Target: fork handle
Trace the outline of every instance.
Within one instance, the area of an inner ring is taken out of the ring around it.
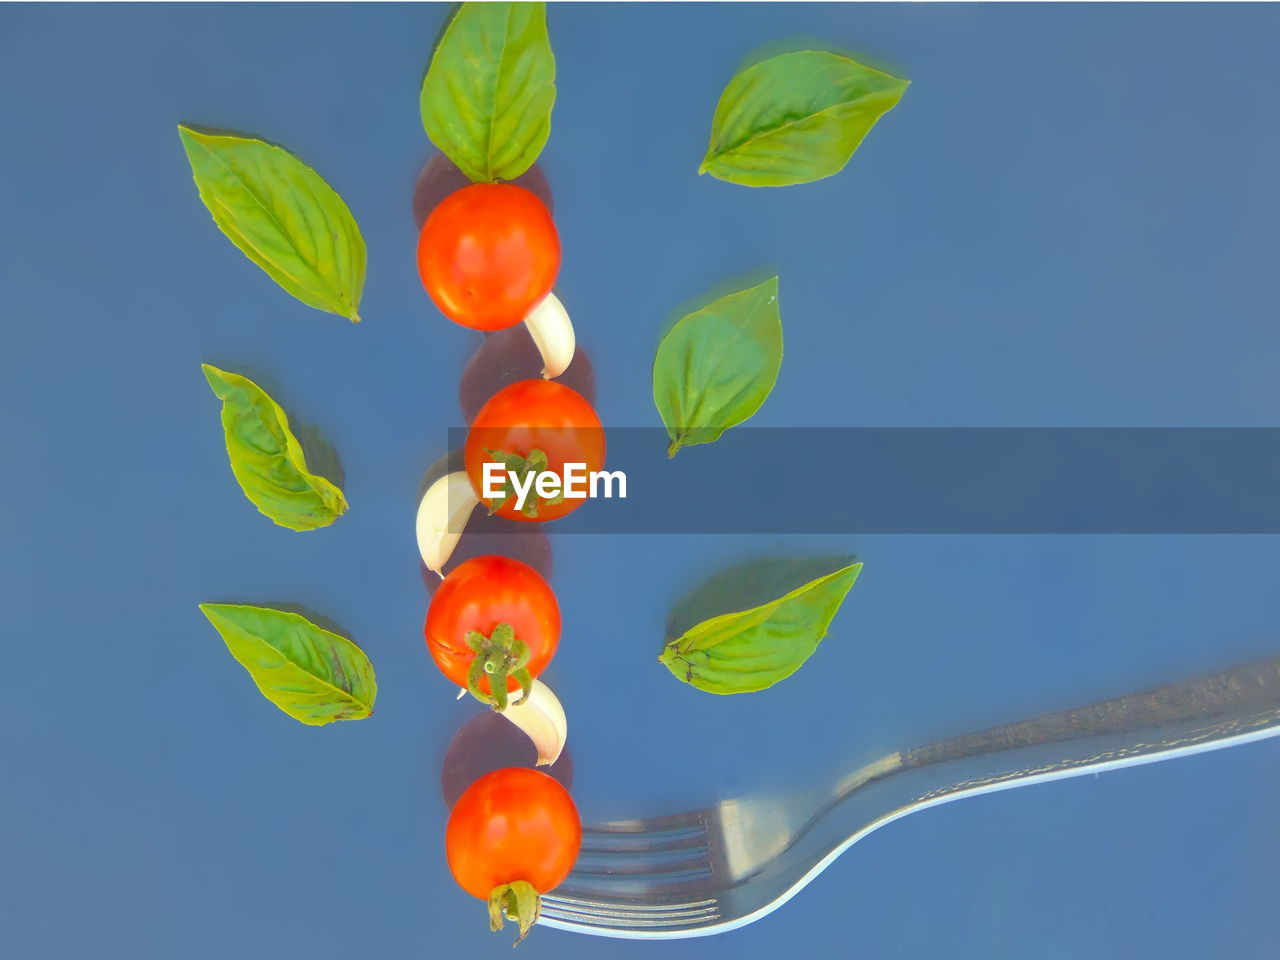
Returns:
[[[1202,750],[1218,739],[1230,740],[1245,732],[1259,733],[1273,726],[1280,735],[1280,657],[1091,704],[932,743],[902,752],[900,760],[902,767],[916,767],[1034,747],[1078,741],[1083,745],[1096,746],[1098,739],[1151,733],[1150,760],[1163,759],[1159,753],[1186,745],[1192,734]],[[1056,751],[1060,764],[1075,765],[1089,762],[1093,756],[1070,757],[1070,751]]]

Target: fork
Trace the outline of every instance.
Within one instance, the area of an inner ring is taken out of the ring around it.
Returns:
[[[726,799],[711,807],[679,815],[608,823],[584,831],[581,852],[570,876],[542,901],[541,925],[580,933],[626,939],[670,939],[706,936],[743,927],[782,906],[858,840],[894,820],[951,801],[997,791],[1193,755],[1280,735],[1280,660],[1276,658],[894,753],[858,768],[831,787],[804,795]]]

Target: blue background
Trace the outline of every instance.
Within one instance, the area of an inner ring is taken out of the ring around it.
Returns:
[[[417,113],[417,84],[446,9],[441,6],[5,6],[0,9],[0,241],[5,469],[0,474],[5,722],[0,727],[0,953],[29,960],[50,958],[405,957],[506,954],[509,937],[486,932],[482,906],[453,887],[443,860],[438,768],[449,737],[479,706],[455,702],[420,642],[425,599],[411,528],[418,482],[460,420],[457,379],[478,338],[436,314],[416,278],[410,193],[429,150]],[[607,426],[654,426],[648,361],[670,310],[718,282],[765,265],[779,269],[788,354],[758,425],[1275,425],[1280,399],[1280,124],[1280,11],[1273,6],[573,5],[549,11],[560,86],[545,168],[565,249],[559,287],[596,369],[598,408]],[[1273,537],[551,536],[567,633],[549,678],[571,713],[576,798],[587,820],[677,811],[760,785],[790,783],[903,746],[1280,652],[1280,541]],[[1280,861],[1280,741],[970,801],[909,818],[861,842],[789,905],[746,930],[703,942],[613,943],[541,929],[521,948],[523,957],[775,956],[798,949],[909,957],[1273,957]],[[907,74],[914,84],[839,177],[785,190],[751,190],[695,176],[718,92],[750,50],[802,33]],[[180,120],[252,131],[289,145],[346,197],[369,241],[369,278],[358,328],[293,301],[227,244],[197,199],[173,125]],[[772,691],[718,699],[679,684],[654,662],[670,604],[709,572],[761,554],[855,551],[867,567],[813,663]],[[301,602],[343,624],[377,664],[381,693],[374,719],[312,730],[291,721],[262,699],[195,608],[202,600]],[[351,512],[330,528],[301,536],[273,526],[246,502],[230,477],[202,360],[260,375],[298,420],[317,425],[343,457]]]

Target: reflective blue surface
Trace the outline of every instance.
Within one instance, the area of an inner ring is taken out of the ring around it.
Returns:
[[[449,738],[479,707],[455,701],[420,643],[426,599],[410,528],[419,481],[461,419],[458,379],[479,340],[433,311],[413,268],[412,186],[430,152],[417,116],[416,90],[444,6],[0,7],[0,263],[4,263],[5,467],[0,483],[6,722],[0,730],[0,946],[21,958],[415,957],[510,949],[446,873],[439,769]],[[550,14],[561,91],[544,160],[566,254],[559,287],[594,367],[598,409],[607,426],[654,426],[648,362],[670,310],[723,280],[768,265],[780,271],[787,357],[757,426],[1275,426],[1279,406],[1280,170],[1278,10],[1268,6],[556,6]],[[890,750],[1278,653],[1280,542],[1264,536],[554,536],[551,575],[564,609],[566,637],[548,678],[570,712],[575,796],[587,820],[673,812],[740,791],[828,777]],[[1280,860],[1280,744],[1274,743],[959,803],[895,824],[860,844],[783,910],[741,932],[702,942],[608,944],[542,929],[520,948],[529,957],[775,955],[798,948],[908,957],[1270,957]],[[841,175],[806,187],[754,191],[694,176],[716,97],[741,58],[764,43],[806,34],[904,72],[914,84]],[[249,130],[288,144],[344,194],[367,237],[371,268],[359,328],[295,303],[227,243],[198,202],[174,128],[179,120]],[[702,578],[737,561],[778,553],[858,553],[867,566],[822,648],[801,672],[765,693],[718,699],[679,684],[655,661],[669,607]],[[374,719],[313,730],[296,724],[263,700],[195,608],[202,601],[299,602],[337,620],[374,659],[381,687]],[[301,423],[316,425],[342,457],[351,511],[331,528],[303,535],[273,527],[244,500],[228,471],[202,360],[259,377]],[[759,483],[759,465],[726,464],[735,482]]]

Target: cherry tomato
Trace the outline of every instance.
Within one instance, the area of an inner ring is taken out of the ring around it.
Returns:
[[[449,866],[458,885],[473,896],[489,901],[492,930],[500,929],[504,915],[520,924],[522,939],[538,916],[540,896],[556,888],[571,871],[581,843],[581,822],[569,793],[551,776],[525,768],[503,768],[481,777],[460,796],[451,813],[446,830],[446,849]]]
[[[505,497],[485,498],[485,463],[496,463],[502,471],[495,471],[503,479],[510,472],[520,476],[522,485],[530,474],[552,473],[564,484],[565,463],[584,464],[581,474],[575,473],[574,487],[581,491],[586,485],[582,475],[603,469],[606,448],[604,431],[593,408],[580,394],[559,382],[547,380],[527,380],[514,383],[495,394],[477,413],[470,428],[465,446],[465,467],[476,495],[499,516],[514,520],[533,521],[553,520],[579,508],[585,499],[566,497],[539,497],[531,486],[523,508],[517,506],[518,500],[512,485],[507,484]]]
[[[530,191],[512,184],[476,183],[453,192],[436,206],[423,225],[418,242],[418,266],[423,285],[439,309],[457,324],[481,330],[499,330],[521,322],[553,288],[560,264],[560,243],[551,215],[540,199]]]
[[[452,683],[467,688],[475,697],[499,710],[506,708],[509,694],[521,689],[525,692],[554,656],[560,636],[561,620],[557,600],[549,585],[531,566],[504,556],[491,555],[469,559],[450,572],[433,595],[424,626],[427,647],[438,667]]]

